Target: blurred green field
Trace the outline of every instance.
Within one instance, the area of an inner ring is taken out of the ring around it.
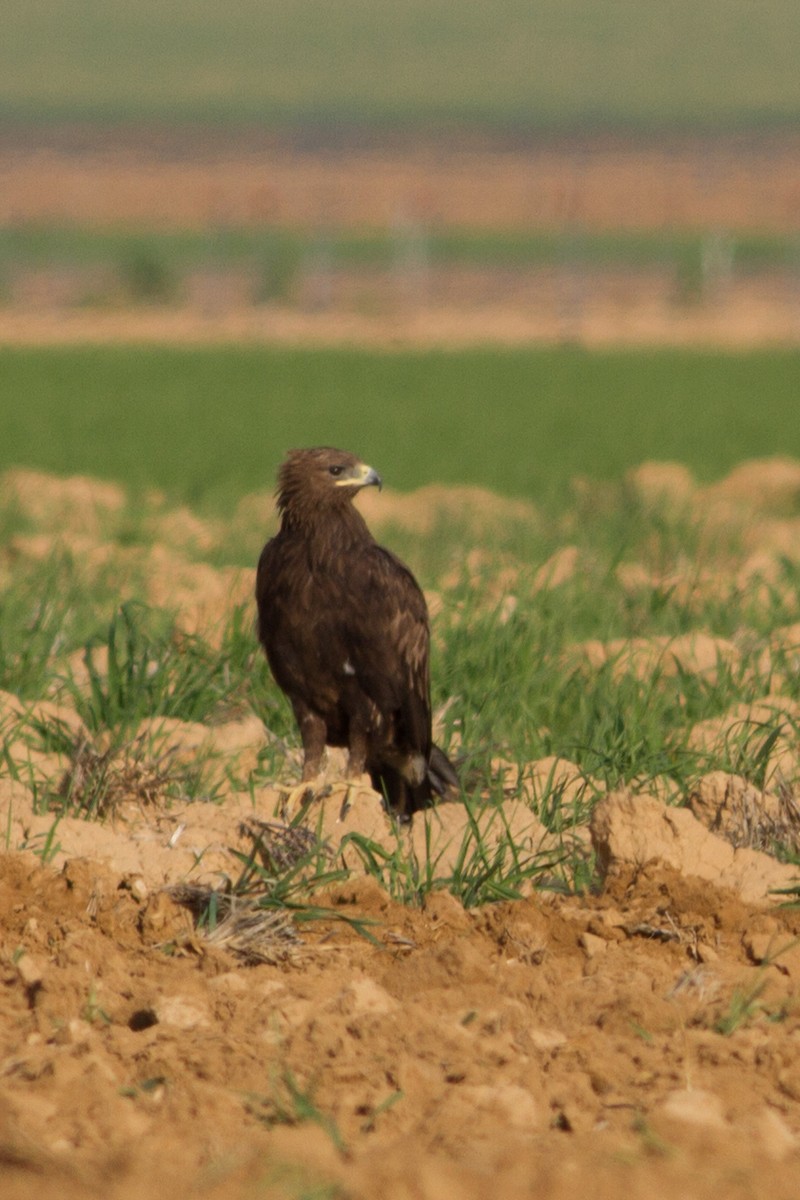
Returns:
[[[408,246],[409,236],[383,229],[356,231],[341,229],[324,233],[275,227],[213,226],[204,231],[81,227],[53,224],[14,223],[0,226],[0,280],[17,267],[114,265],[122,275],[175,281],[183,271],[201,266],[248,266],[279,283],[297,273],[309,256],[320,253],[321,242],[332,266],[390,268]],[[437,228],[419,232],[419,245],[429,266],[457,264],[500,267],[557,266],[567,260],[591,267],[639,268],[672,266],[684,276],[699,275],[707,233],[694,230],[616,231],[478,230]],[[800,256],[797,236],[747,232],[731,237],[731,250],[738,275],[790,266],[796,269]]]
[[[800,455],[800,350],[732,354],[670,350],[587,352],[577,348],[408,352],[217,347],[198,348],[109,347],[7,348],[0,351],[0,393],[4,396],[0,468],[20,463],[64,474],[81,472],[142,488],[153,485],[208,511],[228,512],[243,493],[271,487],[284,450],[302,444],[339,444],[378,466],[389,486],[406,491],[432,481],[475,484],[546,503],[562,503],[574,474],[612,480],[643,459],[683,460],[703,479],[716,478],[742,459],[773,454]]]
[[[296,303],[308,274],[322,260],[329,271],[360,272],[363,280],[372,272],[394,272],[394,281],[407,274],[410,254],[430,279],[438,271],[461,268],[508,273],[506,289],[527,270],[658,271],[671,280],[675,304],[691,305],[701,300],[714,285],[705,268],[709,236],[680,230],[638,233],[510,232],[437,230],[410,241],[386,231],[339,231],[321,237],[319,233],[266,228],[212,228],[204,232],[82,228],[23,224],[0,227],[0,304],[12,303],[25,272],[56,269],[72,275],[72,304],[98,306],[150,303],[178,303],[187,296],[192,271],[239,271],[252,303]],[[750,234],[724,240],[738,280],[770,272],[797,272],[800,261],[797,237]]]
[[[123,4],[121,0],[42,0],[38,3],[6,6],[0,43],[0,118],[19,120],[126,120],[256,122],[334,129],[344,126],[475,123],[497,128],[537,130],[623,126],[635,128],[764,126],[795,122],[800,108],[800,81],[796,49],[800,39],[800,8],[790,0],[704,0],[668,0],[664,3],[541,0],[534,6],[524,0],[467,0],[455,6],[447,0],[341,0],[323,5],[313,0],[241,0],[215,7],[200,0]]]

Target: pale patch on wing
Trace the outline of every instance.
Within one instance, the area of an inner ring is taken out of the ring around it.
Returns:
[[[346,659],[343,665],[343,671],[346,676],[356,676],[355,668],[349,659]]]
[[[423,754],[406,754],[399,751],[395,745],[385,745],[383,749],[383,758],[386,763],[392,765],[408,783],[414,786],[420,786],[424,781],[428,772],[428,762]]]
[[[424,756],[419,754],[411,756],[407,763],[403,774],[408,781],[413,785],[418,786],[424,781],[427,773],[427,763]]]

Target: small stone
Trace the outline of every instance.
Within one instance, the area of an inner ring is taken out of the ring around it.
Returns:
[[[567,1040],[566,1035],[556,1030],[541,1029],[530,1031],[529,1036],[531,1042],[536,1049],[543,1051],[552,1051],[557,1049],[564,1045]]]
[[[147,898],[149,894],[149,890],[145,881],[140,877],[133,879],[130,885],[130,890],[135,899],[140,902],[144,902]]]
[[[91,1042],[93,1034],[92,1026],[85,1021],[74,1018],[69,1021],[67,1028],[69,1036],[69,1043],[78,1046],[88,1045]]]
[[[608,949],[606,940],[594,934],[587,932],[583,932],[579,938],[579,943],[589,959]]]
[[[726,1125],[721,1102],[717,1096],[706,1091],[689,1089],[672,1092],[666,1099],[662,1107],[662,1112],[669,1117],[687,1124],[714,1129],[723,1129]]]
[[[43,981],[45,968],[41,960],[25,952],[16,962],[16,969],[21,981],[26,988],[35,988],[41,986]]]
[[[185,1030],[208,1026],[208,1015],[198,1006],[180,996],[164,997],[153,1007],[159,1023]]]

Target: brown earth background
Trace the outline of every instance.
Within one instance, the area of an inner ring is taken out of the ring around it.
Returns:
[[[164,306],[93,305],[86,295],[107,285],[102,276],[39,267],[14,273],[8,302],[0,308],[0,341],[63,341],[80,339],[341,341],[371,343],[456,343],[572,340],[588,344],[697,343],[740,345],[796,342],[800,329],[800,258],[791,248],[800,234],[800,146],[796,134],[664,140],[655,144],[609,137],[499,147],[466,138],[319,150],[240,131],[234,136],[140,129],[104,132],[73,127],[49,131],[7,131],[0,139],[0,220],[9,230],[29,224],[144,230],[292,229],[318,239],[289,298],[256,304],[246,269],[199,264],[178,303]],[[584,261],[581,237],[619,231],[703,234],[703,277],[698,295],[683,296],[673,268]],[[424,237],[439,230],[542,232],[562,239],[559,263],[553,266],[427,264]],[[327,264],[327,241],[337,230],[388,231],[398,244],[401,268],[360,270]],[[748,234],[778,234],[790,240],[785,261],[766,270],[742,273],[735,270],[735,238]]]

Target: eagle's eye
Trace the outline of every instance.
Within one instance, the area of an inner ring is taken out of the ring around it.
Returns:
[[[337,477],[341,475],[343,471],[343,467],[339,465],[333,465],[328,468],[329,472],[332,476]]]

